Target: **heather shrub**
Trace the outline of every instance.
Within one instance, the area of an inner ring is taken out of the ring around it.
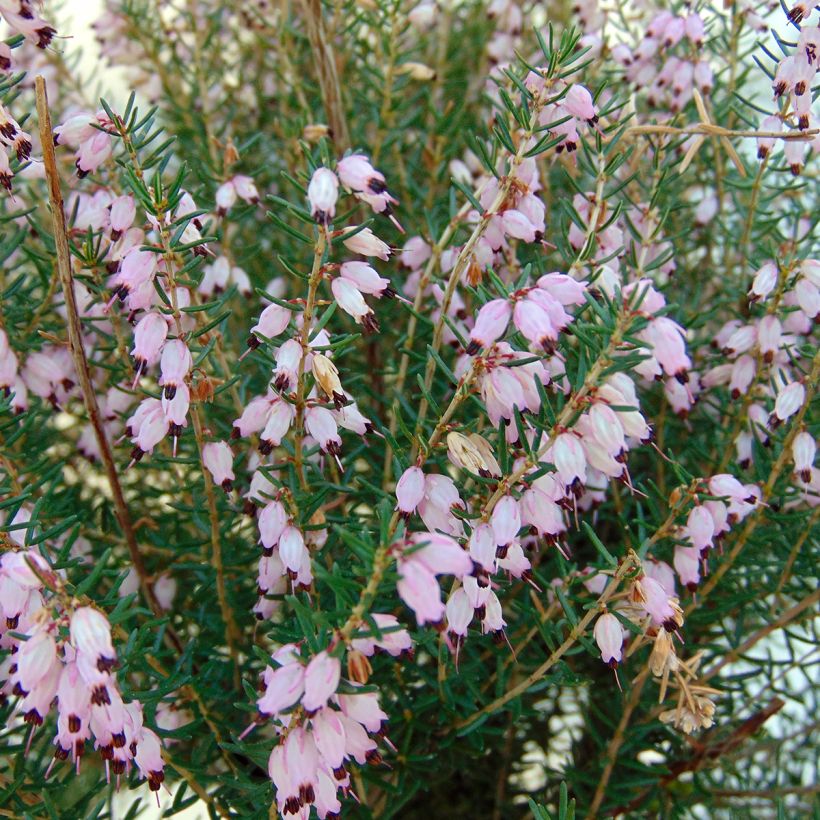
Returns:
[[[820,45],[816,8],[806,3],[556,2],[398,0],[267,2],[109,0],[95,22],[85,4],[2,0],[0,135],[0,686],[0,813],[14,818],[171,816],[187,808],[200,817],[798,817],[818,813],[816,777],[818,472],[816,456],[820,268],[816,245],[818,121],[811,107]],[[83,34],[92,25],[101,52],[91,71]]]

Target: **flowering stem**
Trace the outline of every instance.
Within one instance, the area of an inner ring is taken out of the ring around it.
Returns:
[[[209,515],[212,558],[216,579],[217,592],[220,609],[225,626],[226,641],[234,667],[234,685],[239,690],[241,683],[237,643],[240,633],[227,597],[219,525],[219,519],[213,482],[209,471],[204,468],[203,448],[205,444],[201,419],[197,409],[192,406],[191,414],[200,460],[203,465],[202,471]]]
[[[56,161],[45,79],[37,75],[35,82],[40,134],[43,150],[43,162],[47,179],[54,231],[57,266],[65,304],[69,343],[85,407],[98,444],[100,455],[112,493],[116,514],[128,548],[131,561],[138,576],[143,594],[155,616],[165,617],[148,580],[148,575],[136,538],[129,511],[121,486],[108,439],[105,432],[82,340],[82,329],[76,302],[59,174]],[[182,651],[182,643],[169,623],[166,628],[169,639],[177,651]]]
[[[320,226],[319,233],[314,249],[314,258],[308,285],[308,292],[302,318],[300,341],[302,351],[297,372],[296,408],[295,423],[294,464],[301,489],[306,490],[310,487],[305,474],[303,452],[305,401],[305,363],[309,350],[310,334],[318,287],[322,277],[322,262],[327,244],[327,235],[325,229]]]
[[[450,274],[442,299],[439,316],[435,324],[431,346],[432,354],[438,354],[442,341],[446,318],[454,293],[463,273],[473,256],[474,248],[486,231],[493,216],[497,214],[509,195],[518,167],[522,162],[529,147],[529,142],[538,125],[540,113],[544,103],[539,99],[534,101],[527,130],[520,138],[517,150],[510,160],[508,171],[500,185],[496,196],[490,206],[481,214],[478,222],[471,235],[461,250]],[[424,389],[419,406],[411,458],[417,455],[428,406],[426,396],[430,391],[436,368],[435,357],[431,354],[428,358],[423,381]]]
[[[753,532],[764,516],[766,504],[772,495],[778,478],[791,458],[791,444],[801,429],[801,424],[815,395],[820,377],[820,349],[814,355],[811,372],[806,380],[806,391],[803,403],[793,420],[789,431],[784,440],[782,450],[771,471],[768,478],[761,491],[761,496],[756,509],[749,518],[744,528],[726,559],[717,568],[698,593],[699,605],[703,602],[733,565]],[[686,609],[686,616],[696,607],[694,602]]]
[[[205,444],[203,423],[197,406],[192,402],[190,411],[209,514],[210,542],[220,610],[225,627],[225,640],[234,666],[234,686],[239,689],[241,684],[237,643],[240,633],[227,597],[219,527],[219,517],[211,474],[205,465],[203,450]],[[168,295],[178,338],[185,338],[176,294],[176,284],[174,270],[176,262],[167,231],[164,226],[165,212],[164,203],[157,201],[155,191],[151,190],[152,203],[156,212],[162,254],[166,262],[165,273],[168,283]],[[137,176],[142,180],[143,172],[134,145],[122,122],[118,121],[116,125]]]
[[[464,728],[485,714],[493,713],[518,696],[525,692],[542,678],[585,633],[588,626],[598,615],[602,606],[613,596],[620,586],[622,579],[635,567],[640,566],[640,560],[634,552],[630,551],[597,601],[572,629],[563,643],[549,656],[545,662],[520,683],[481,709],[455,724],[456,729]]]
[[[385,572],[390,564],[390,548],[400,521],[400,513],[396,510],[392,515],[389,523],[385,540],[375,551],[370,577],[366,586],[362,591],[358,601],[339,633],[342,641],[347,642],[362,622],[377,591]],[[477,371],[477,365],[475,361],[472,366],[462,377],[451,401],[437,424],[417,462],[421,466],[440,438],[457,409],[468,395]]]
[[[620,344],[630,324],[631,314],[627,310],[619,317],[606,349],[599,355],[587,374],[582,385],[577,392],[570,397],[559,414],[546,440],[540,447],[538,452],[524,460],[523,465],[502,479],[482,509],[482,520],[487,521],[498,501],[521,479],[536,466],[560,433],[562,428],[566,427],[580,408],[583,400],[597,384],[603,372],[611,363],[613,354]]]
[[[439,239],[432,248],[431,255],[419,279],[407,330],[407,334],[404,346],[407,351],[411,350],[415,340],[419,314],[426,290],[432,276],[433,271],[438,264],[442,253],[455,232],[460,222],[473,206],[469,202],[464,204],[454,217],[450,221]],[[404,352],[401,357],[396,381],[393,387],[394,399],[389,411],[389,429],[391,436],[395,436],[398,424],[399,398],[403,391],[409,367],[410,352]],[[383,476],[385,486],[389,483],[392,449],[388,442],[386,449]]]

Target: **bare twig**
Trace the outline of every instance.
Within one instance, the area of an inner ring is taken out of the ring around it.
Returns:
[[[302,5],[304,9],[306,26],[317,69],[319,83],[325,110],[328,120],[334,145],[341,154],[351,145],[344,110],[334,53],[328,37],[322,10],[321,0],[303,0]]]

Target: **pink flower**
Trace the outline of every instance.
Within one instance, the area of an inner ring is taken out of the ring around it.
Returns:
[[[554,537],[566,529],[563,518],[563,514],[559,505],[545,493],[534,487],[522,494],[520,501],[521,516],[524,524],[535,527],[539,535]]]
[[[640,581],[636,582],[636,588],[638,592],[638,603],[651,618],[653,623],[657,626],[662,626],[668,631],[674,631],[679,627],[680,611],[677,602],[663,587],[660,583],[650,576],[644,576]]]
[[[590,425],[595,437],[610,455],[617,456],[626,448],[624,431],[618,414],[605,404],[596,401],[591,407],[588,414]]]
[[[497,299],[486,303],[479,311],[475,324],[470,334],[470,343],[467,348],[467,353],[472,356],[483,347],[489,347],[504,335],[512,315],[512,307],[507,299]]]
[[[792,443],[792,455],[794,463],[795,472],[803,483],[808,483],[811,479],[811,471],[816,452],[816,442],[813,436],[808,431],[801,431],[794,439]]]
[[[169,422],[165,415],[161,401],[153,398],[148,398],[143,400],[126,423],[126,432],[130,435],[135,448],[132,452],[132,458],[138,460],[146,453],[152,452],[154,448],[167,434],[169,427]]]
[[[376,734],[380,732],[383,726],[387,721],[387,714],[379,707],[378,696],[375,692],[367,692],[358,694],[338,695],[338,702],[344,715],[356,721],[372,734]]]
[[[386,192],[385,178],[381,173],[374,169],[366,156],[359,154],[353,154],[345,157],[337,163],[337,172],[343,184],[348,188],[354,191],[378,195]]]
[[[472,560],[487,573],[493,573],[496,567],[497,551],[496,537],[492,526],[486,523],[480,523],[473,530],[468,541],[469,554]]]
[[[430,247],[422,238],[417,236],[409,239],[405,244],[402,250],[400,260],[402,265],[413,270],[419,269],[430,257],[432,252]]]
[[[577,305],[583,305],[586,300],[584,295],[587,288],[587,283],[573,278],[565,274],[555,272],[541,276],[537,282],[537,286],[558,301],[562,306]]]
[[[572,433],[561,433],[555,440],[551,449],[551,458],[557,470],[559,478],[565,486],[571,486],[576,482],[583,484],[586,480],[586,457],[580,439]]]
[[[66,119],[63,123],[54,129],[54,139],[56,145],[65,145],[76,148],[83,142],[94,136],[97,132],[92,123],[95,119],[95,115],[88,112],[79,112]],[[96,118],[99,119],[99,113]]]
[[[218,188],[215,197],[215,201],[217,208],[217,212],[219,216],[224,216],[230,209],[236,201],[237,195],[235,187],[231,181],[227,181]]]
[[[95,130],[93,135],[86,140],[80,145],[75,163],[78,176],[81,178],[96,171],[113,153],[112,137],[106,132]]]
[[[343,244],[351,251],[366,256],[375,256],[387,262],[391,253],[390,247],[375,235],[370,228],[365,228],[361,230],[358,230],[352,235],[347,238],[343,237]]]
[[[700,551],[696,546],[688,547],[680,545],[676,545],[674,555],[673,564],[682,584],[691,591],[695,590],[700,579]]]
[[[298,368],[303,356],[301,344],[298,339],[290,339],[279,347],[276,353],[276,366],[274,370],[274,385],[276,389],[282,391],[287,389],[291,390],[295,388],[298,376]],[[306,359],[306,369],[309,363]],[[312,354],[308,354],[309,359]]]
[[[459,578],[470,573],[472,567],[472,563],[467,552],[462,548],[454,538],[439,533],[424,532],[411,534],[407,540],[407,553],[402,560],[406,563],[422,563],[432,574],[451,574]]]
[[[27,639],[29,640],[21,641],[16,657],[17,670],[15,677],[23,691],[27,693],[34,689],[46,675],[50,673],[53,666],[58,665],[56,643],[51,633],[45,629],[39,629]]]
[[[318,406],[312,406],[305,411],[305,430],[319,443],[321,450],[335,456],[340,454],[342,441],[338,434],[338,428],[332,412],[326,408]]]
[[[395,292],[391,289],[389,280],[379,276],[375,269],[365,262],[350,261],[341,264],[339,272],[344,279],[351,283],[363,294],[379,296],[392,296]]]
[[[256,701],[260,714],[268,716],[274,716],[278,715],[298,702],[304,692],[305,674],[305,667],[296,660],[281,666],[267,675],[265,680],[266,686],[264,694]]]
[[[532,243],[536,241],[540,238],[540,233],[526,215],[515,209],[510,208],[504,211],[501,217],[501,223],[505,235],[522,241],[528,243]]]
[[[379,327],[372,310],[365,301],[361,292],[355,284],[346,278],[340,277],[333,279],[331,285],[331,290],[336,301],[343,310],[355,319],[357,323],[362,324],[366,332],[378,332]]]
[[[769,132],[776,134],[781,132],[783,127],[783,123],[780,117],[776,115],[771,115],[763,118],[758,129],[762,131]],[[757,157],[762,160],[766,158],[775,146],[776,142],[776,137],[757,137]],[[777,270],[775,264],[770,262],[763,266],[769,266],[773,269],[776,281]]]
[[[143,727],[136,742],[136,750],[134,754],[134,758],[142,777],[148,780],[149,790],[158,791],[164,779],[164,763],[161,752],[162,747],[158,736],[150,729]]]
[[[114,241],[133,224],[136,214],[136,205],[133,197],[129,195],[123,195],[114,200],[111,206],[110,225]]]
[[[154,253],[133,248],[123,257],[119,271],[112,282],[115,295],[123,300],[133,291],[151,282],[157,269],[157,257]]]
[[[685,531],[694,547],[699,551],[706,549],[712,546],[712,541],[715,531],[715,526],[714,521],[708,509],[703,506],[696,506],[690,512],[688,516]]]
[[[338,198],[339,181],[335,173],[328,168],[320,167],[314,171],[308,186],[307,194],[312,216],[317,222],[326,225],[335,217],[335,208]]]
[[[101,670],[110,670],[116,664],[116,656],[111,639],[111,627],[106,617],[99,611],[91,607],[86,606],[75,609],[70,622],[70,631],[71,641],[77,652],[89,658]]]
[[[329,767],[335,772],[342,768],[345,757],[345,733],[343,724],[336,711],[328,707],[319,710],[311,719],[312,733],[317,750],[320,756]]]
[[[272,339],[284,332],[290,321],[292,311],[273,302],[263,310],[256,325],[251,328],[251,335],[247,342],[249,348],[256,348],[260,342],[256,334],[268,339]]]
[[[769,426],[773,428],[789,418],[799,410],[805,401],[805,386],[800,382],[791,382],[781,389],[776,398],[774,411],[769,418]]]
[[[326,705],[328,700],[337,690],[341,675],[341,664],[338,658],[330,655],[326,651],[322,651],[313,658],[306,668],[304,679],[304,694],[301,701],[302,705],[308,713],[317,711]]]
[[[419,625],[423,625],[428,622],[439,623],[446,612],[441,600],[441,592],[434,574],[427,569],[422,563],[410,560],[399,565],[399,580],[397,584],[397,589],[401,598],[414,612]]]
[[[412,648],[412,640],[406,629],[400,628],[400,624],[394,615],[381,613],[375,613],[370,616],[383,634],[378,639],[374,633],[367,637],[356,638],[351,643],[352,648],[368,656],[373,655],[377,648],[384,650],[392,656],[397,657],[403,653],[409,652]],[[366,625],[364,629],[369,629]]]
[[[609,612],[604,612],[596,621],[593,634],[600,651],[603,662],[613,668],[622,660],[623,628],[617,618]]]
[[[502,547],[509,545],[515,540],[521,527],[521,515],[518,503],[513,497],[508,495],[501,498],[497,503],[492,513],[491,524],[496,545]]]
[[[774,315],[767,315],[760,319],[757,329],[758,345],[765,362],[770,363],[774,360],[774,356],[779,350],[781,342],[782,329],[779,319]]]
[[[263,429],[267,421],[272,405],[271,396],[259,397],[253,398],[244,409],[240,417],[233,422],[232,438],[244,437]]]
[[[270,453],[274,446],[278,446],[290,427],[295,416],[295,410],[294,406],[283,400],[276,398],[270,403],[265,425],[260,435],[260,441],[259,450],[264,454]]]
[[[673,321],[665,317],[659,317],[651,320],[645,332],[646,336],[653,347],[653,353],[665,372],[669,375],[675,377],[679,382],[684,383],[688,380],[688,371],[691,367],[691,361],[686,354],[686,347],[682,328]]]
[[[593,121],[597,120],[597,112],[595,108],[591,94],[583,85],[577,84],[572,84],[569,89],[561,104],[571,115],[579,119],[589,121]]]
[[[179,338],[166,343],[163,348],[160,363],[161,376],[158,383],[164,387],[164,396],[168,399],[173,399],[178,385],[184,383],[185,379],[191,368],[193,363],[191,354],[186,343]]]
[[[513,313],[513,320],[516,327],[528,341],[540,346],[549,351],[553,348],[553,344],[557,337],[556,329],[552,323],[548,314],[542,307],[530,298],[525,298],[517,301]]]
[[[168,325],[163,316],[155,312],[150,312],[143,316],[134,329],[134,346],[131,353],[135,361],[135,370],[138,377],[149,367],[159,361],[161,351],[167,337]]]
[[[401,476],[396,486],[397,508],[401,513],[408,516],[414,512],[424,497],[425,485],[424,473],[419,467],[411,466]]]
[[[298,574],[305,556],[307,552],[301,530],[291,525],[285,527],[280,536],[278,545],[280,557],[290,576],[293,578]]]
[[[287,525],[288,517],[284,507],[280,502],[274,500],[265,505],[258,517],[258,527],[260,535],[260,541],[267,552],[271,551],[277,544]]]
[[[203,464],[211,473],[214,483],[219,485],[227,492],[231,491],[235,477],[233,470],[233,454],[228,444],[224,441],[206,443],[203,447],[202,454]]]
[[[448,630],[456,635],[461,637],[466,636],[469,625],[473,617],[474,609],[464,588],[460,587],[452,593],[447,602],[445,609],[446,613]]]
[[[232,183],[239,197],[244,201],[248,203],[254,204],[258,203],[260,198],[258,190],[252,178],[245,175],[237,175],[233,178]]]

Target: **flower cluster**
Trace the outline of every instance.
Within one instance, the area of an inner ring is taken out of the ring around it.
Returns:
[[[94,27],[105,59],[137,89],[121,108],[91,97],[66,53],[46,49],[55,30],[37,16],[32,0],[0,0],[11,34],[0,48],[0,671],[13,778],[0,777],[17,809],[61,760],[77,768],[92,742],[105,760],[106,780],[138,779],[157,792],[167,776],[175,810],[197,799],[215,816],[340,817],[347,798],[378,815],[395,796],[412,813],[461,815],[475,807],[460,803],[490,776],[495,816],[514,814],[530,786],[514,773],[577,717],[604,712],[630,669],[630,691],[619,727],[583,719],[558,768],[591,816],[637,813],[667,797],[691,756],[683,734],[734,719],[770,682],[779,659],[757,660],[774,630],[803,628],[815,594],[812,528],[820,504],[820,469],[816,467],[820,263],[810,255],[814,211],[809,163],[818,146],[816,8],[735,1],[728,10],[686,2],[613,4],[579,0],[563,27],[551,9],[498,1],[358,4],[354,19],[323,2],[161,4],[148,16],[139,3],[111,0]],[[93,813],[104,769],[85,766],[70,812]],[[739,797],[707,734],[696,760],[713,758],[722,794]],[[799,814],[801,794],[765,783]],[[738,695],[716,706],[721,677]],[[515,732],[498,731],[502,710],[515,715]]]
[[[0,558],[0,606],[4,617],[0,645],[7,653],[0,666],[3,696],[17,698],[16,709],[32,728],[29,743],[36,728],[42,725],[56,700],[57,716],[54,763],[71,757],[78,772],[86,744],[92,738],[104,761],[107,775],[112,771],[119,779],[134,763],[152,791],[157,791],[164,779],[162,748],[158,735],[144,724],[141,704],[137,701],[125,703],[120,694],[115,673],[117,657],[112,641],[110,624],[103,613],[89,605],[66,605],[60,596],[52,593],[57,580],[47,563],[35,549],[4,552]]]
[[[339,789],[345,795],[353,792],[349,772],[350,763],[378,765],[382,760],[375,737],[390,745],[385,735],[387,716],[380,708],[377,694],[370,692],[356,692],[357,684],[342,679],[340,658],[326,651],[318,652],[305,665],[298,646],[289,644],[279,648],[271,657],[275,665],[266,667],[263,679],[264,692],[257,701],[258,715],[255,725],[272,720],[279,738],[270,755],[268,769],[276,790],[276,804],[282,816],[300,815],[314,807],[320,818],[337,818],[340,814]],[[405,644],[395,632],[383,645],[395,651]]]

